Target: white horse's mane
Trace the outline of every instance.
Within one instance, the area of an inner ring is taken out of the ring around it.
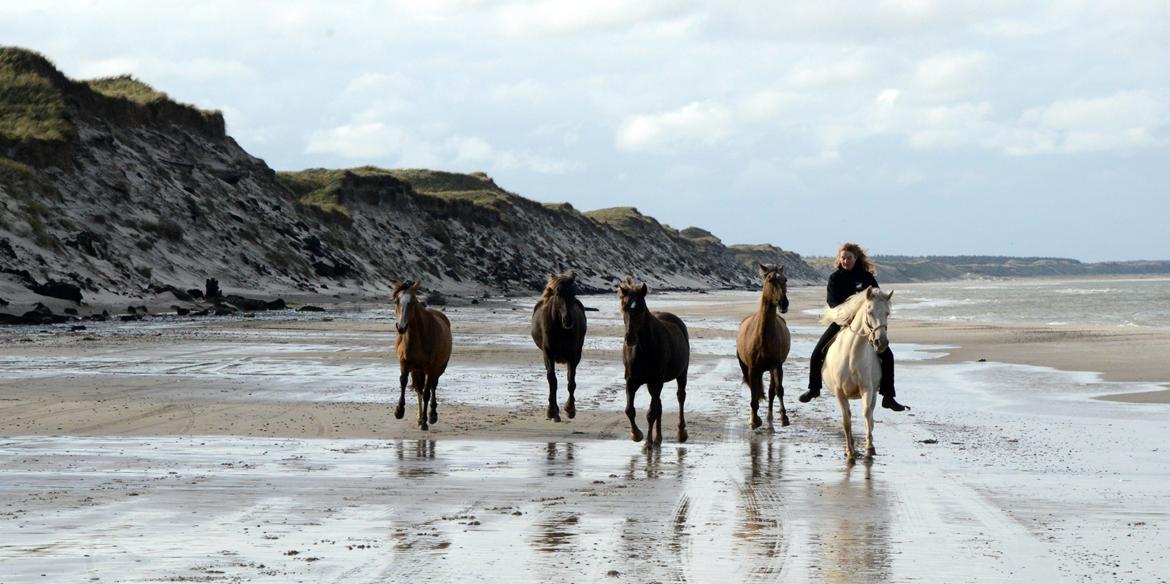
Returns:
[[[826,308],[824,313],[819,320],[820,324],[825,324],[834,323],[844,327],[852,320],[855,315],[868,300],[867,292],[863,291],[852,295],[845,301],[835,307]],[[882,292],[876,287],[872,287],[876,298]],[[885,299],[884,294],[879,297]]]

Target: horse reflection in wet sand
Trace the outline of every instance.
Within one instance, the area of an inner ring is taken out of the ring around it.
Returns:
[[[751,408],[750,427],[757,430],[762,424],[758,412],[759,402],[763,397],[763,385],[762,378],[765,372],[770,373],[767,416],[770,428],[773,418],[773,401],[779,395],[781,426],[789,426],[789,421],[783,401],[783,364],[790,352],[791,336],[786,322],[777,312],[786,314],[789,304],[786,292],[787,279],[782,266],[759,264],[759,272],[763,279],[763,287],[758,311],[744,319],[740,324],[737,336],[737,359],[743,375],[743,382],[749,386]]]
[[[567,387],[569,396],[565,404],[565,411],[570,419],[575,417],[576,369],[581,359],[583,345],[586,334],[586,319],[584,306],[576,297],[576,274],[572,270],[561,274],[550,274],[541,297],[533,309],[531,335],[536,345],[543,353],[548,384],[549,388],[547,418],[560,423],[560,410],[557,404],[557,381],[555,367],[556,363],[567,364]]]
[[[437,423],[437,388],[439,377],[445,372],[452,350],[452,339],[450,321],[441,311],[426,307],[418,300],[419,282],[395,283],[392,298],[395,304],[397,336],[395,342],[395,349],[400,365],[400,399],[394,414],[397,419],[404,418],[405,392],[408,376],[418,399],[417,426],[424,431],[428,429],[427,407],[429,403],[429,424]]]
[[[827,309],[821,320],[822,324],[835,322],[843,327],[827,350],[822,370],[824,383],[836,396],[842,412],[842,420],[846,443],[845,456],[852,461],[857,457],[851,423],[851,414],[848,400],[860,399],[866,426],[866,459],[872,458],[876,453],[873,441],[874,412],[881,373],[879,354],[888,348],[887,324],[892,294],[885,294],[875,286],[853,295],[837,307]]]
[[[676,315],[665,312],[650,312],[646,304],[647,284],[637,285],[628,275],[619,287],[619,299],[625,327],[623,352],[626,386],[626,413],[630,423],[632,440],[638,442],[644,438],[635,421],[634,395],[639,387],[645,383],[651,396],[651,403],[647,415],[648,428],[647,445],[660,444],[662,439],[661,421],[662,407],[660,396],[663,384],[677,379],[679,411],[678,440],[684,443],[687,438],[684,409],[689,358],[689,340],[686,326]]]

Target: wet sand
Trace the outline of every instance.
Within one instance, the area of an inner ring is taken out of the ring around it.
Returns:
[[[734,293],[650,296],[650,306],[679,313],[691,328],[693,358],[687,400],[688,443],[675,440],[678,407],[670,385],[664,393],[664,444],[649,449],[628,439],[619,348],[620,323],[610,297],[589,298],[590,337],[578,381],[578,416],[559,424],[543,419],[547,396],[539,353],[530,345],[524,302],[449,309],[458,348],[439,390],[439,421],[429,433],[414,428],[415,397],[407,391],[405,420],[395,420],[397,367],[390,364],[391,322],[371,313],[115,324],[78,332],[5,331],[0,347],[0,582],[309,581],[765,581],[810,582],[1165,581],[1170,569],[1170,480],[1164,439],[1170,427],[1164,385],[1170,373],[1142,357],[1162,349],[1162,333],[891,321],[891,335],[899,360],[899,396],[915,408],[909,415],[879,410],[874,463],[845,463],[837,404],[829,397],[801,405],[795,400],[807,375],[807,355],[821,329],[801,310],[817,306],[821,290],[793,290],[794,349],[784,374],[792,426],[748,431],[747,395],[733,357],[735,325],[755,304],[752,294]],[[645,430],[645,389],[638,395],[638,424]],[[1139,366],[1110,368],[1119,354]]]

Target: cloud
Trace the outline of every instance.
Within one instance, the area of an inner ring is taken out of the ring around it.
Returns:
[[[632,116],[623,121],[617,131],[616,144],[621,149],[629,151],[644,151],[669,150],[681,143],[696,143],[709,146],[720,142],[730,134],[733,118],[732,113],[723,105],[712,102],[694,102],[672,111]]]
[[[550,88],[543,83],[533,79],[525,79],[512,83],[499,84],[493,87],[490,94],[493,100],[504,102],[521,102],[534,103],[541,102],[551,94]]]
[[[327,130],[313,132],[308,141],[305,151],[312,154],[334,154],[345,158],[364,159],[375,159],[400,154],[404,145],[414,141],[410,134],[403,130],[378,121],[369,121],[342,125]]]
[[[1047,106],[1026,111],[1021,117],[1019,128],[1005,148],[1007,154],[1018,155],[1040,154],[1052,152],[1075,153],[1142,148],[1158,144],[1156,134],[1170,123],[1170,110],[1165,101],[1148,92],[1126,91],[1103,97],[1058,100]]]
[[[355,95],[378,94],[388,92],[398,93],[408,91],[416,87],[415,82],[400,72],[393,72],[388,74],[379,72],[366,72],[350,80],[342,92],[347,95]]]
[[[920,61],[915,68],[912,81],[916,98],[934,102],[959,100],[967,97],[984,85],[989,65],[989,59],[986,53],[975,51],[939,55]]]
[[[566,36],[589,32],[600,32],[620,30],[642,24],[651,23],[679,15],[686,6],[683,2],[668,0],[648,0],[636,2],[629,2],[622,0],[595,0],[591,2],[567,2],[560,0],[541,0],[524,2],[513,2],[497,10],[495,15],[499,30],[510,36]]]
[[[479,164],[485,169],[493,172],[506,170],[523,169],[540,174],[557,175],[581,169],[583,165],[578,162],[552,158],[527,152],[517,152],[497,149],[484,139],[476,136],[455,136],[447,139],[446,144],[448,150],[458,162]]]
[[[856,82],[868,77],[871,71],[871,67],[861,54],[852,54],[842,55],[836,54],[827,59],[803,62],[795,65],[789,70],[785,78],[785,82],[788,87],[798,90],[811,90]]]

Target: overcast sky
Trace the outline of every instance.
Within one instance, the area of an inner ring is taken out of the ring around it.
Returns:
[[[842,240],[855,240],[874,253],[1045,255],[1085,260],[1170,258],[1170,2],[1087,1],[1031,2],[898,0],[892,1],[543,1],[407,0],[391,2],[37,2],[0,0],[0,43],[38,50],[74,79],[130,73],[179,100],[224,111],[229,132],[244,148],[278,170],[366,165],[488,172],[501,187],[539,201],[568,201],[581,210],[628,205],[675,227],[704,226],[728,243],[770,243],[808,255],[831,255]]]

